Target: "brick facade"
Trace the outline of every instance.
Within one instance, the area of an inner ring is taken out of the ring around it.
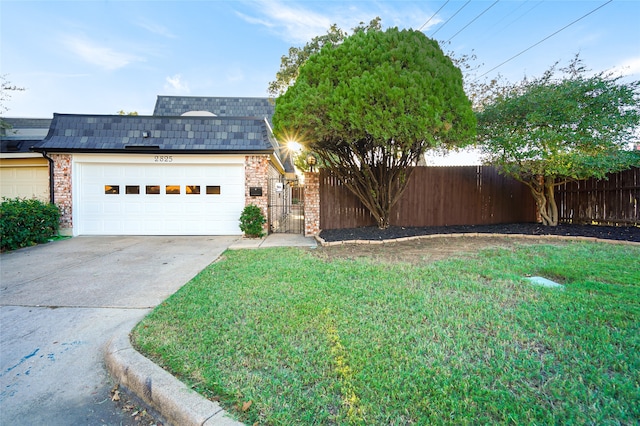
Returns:
[[[60,211],[60,217],[59,224],[60,234],[65,235],[72,235],[73,226],[72,205],[73,207],[72,192],[72,154],[49,154],[53,161],[54,200]]]
[[[314,236],[319,234],[320,230],[320,203],[319,184],[320,182],[319,173],[315,172],[304,172],[304,195],[305,199],[304,204],[304,236]]]
[[[249,155],[245,157],[245,206],[252,204],[257,205],[262,211],[265,217],[268,217],[269,191],[269,174],[271,165],[269,155]],[[262,188],[262,196],[250,196],[250,187],[258,187]],[[264,232],[267,233],[269,224],[265,223],[263,227]]]

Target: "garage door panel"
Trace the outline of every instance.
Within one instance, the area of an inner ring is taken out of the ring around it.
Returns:
[[[0,167],[0,197],[15,198],[36,198],[44,201],[49,199],[49,178],[47,166],[18,166],[16,167]]]
[[[112,203],[104,203],[103,206],[102,212],[103,216],[119,216],[123,214],[124,213],[121,205],[120,204]]]
[[[145,207],[143,202],[128,202],[130,203],[125,203],[123,206],[123,214],[128,216],[135,217],[136,215],[140,216],[143,215],[144,211],[144,207]]]
[[[239,217],[244,206],[244,167],[240,164],[229,165],[199,164],[174,164],[168,165],[79,163],[80,186],[77,217],[79,234],[130,235],[240,235]],[[206,186],[220,186],[220,194],[206,194]],[[105,194],[105,185],[118,186],[118,194]],[[159,194],[146,194],[147,185],[159,187]],[[179,194],[167,194],[167,186],[179,186]],[[187,186],[192,186],[191,191],[200,193],[188,193]],[[128,185],[131,191],[125,190]]]

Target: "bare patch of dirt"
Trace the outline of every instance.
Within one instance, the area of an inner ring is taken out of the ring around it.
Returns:
[[[408,241],[379,244],[347,244],[319,247],[312,252],[320,258],[329,261],[335,259],[367,259],[379,263],[395,263],[424,264],[446,259],[473,256],[481,250],[489,248],[496,248],[513,249],[517,246],[537,244],[546,244],[563,245],[567,242],[550,239],[533,239],[502,237],[443,237],[436,238],[418,239]]]

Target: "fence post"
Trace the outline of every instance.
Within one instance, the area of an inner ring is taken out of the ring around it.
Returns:
[[[304,232],[305,236],[314,236],[319,234],[320,230],[320,195],[319,186],[320,180],[318,172],[304,172]]]

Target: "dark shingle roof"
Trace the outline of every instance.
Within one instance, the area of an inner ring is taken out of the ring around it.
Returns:
[[[52,120],[51,118],[19,118],[3,117],[2,120],[7,123],[10,124],[12,129],[48,129]]]
[[[121,151],[134,152],[138,151],[220,153],[255,152],[273,152],[276,144],[264,119],[255,117],[174,117],[55,114],[48,135],[38,149],[53,152],[112,152]]]
[[[36,118],[2,118],[2,121],[10,125],[10,128],[0,130],[0,152],[5,153],[21,153],[30,152],[30,147],[39,145],[47,134],[52,119]]]
[[[22,140],[10,139],[8,140],[2,139],[0,143],[0,153],[22,153],[31,152],[30,147],[37,147],[43,140]]]
[[[236,116],[234,117],[246,116],[267,118],[270,123],[274,112],[274,104],[267,98],[247,98],[213,97],[173,96],[158,96],[153,115],[156,116],[180,116],[185,113],[191,111],[207,111],[221,117],[224,116]]]

